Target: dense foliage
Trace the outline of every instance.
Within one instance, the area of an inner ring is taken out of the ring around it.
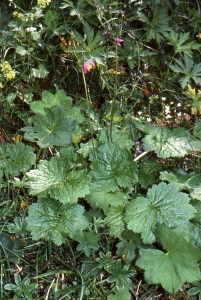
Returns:
[[[31,1],[1,1],[0,8],[0,54],[0,102],[1,108],[0,131],[0,178],[1,194],[0,207],[1,299],[104,299],[108,300],[153,299],[193,299],[197,296],[201,297],[200,270],[201,250],[201,169],[200,165],[201,145],[201,18],[199,1],[165,0],[95,1],[45,0]]]

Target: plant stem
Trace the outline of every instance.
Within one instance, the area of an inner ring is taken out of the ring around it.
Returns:
[[[81,68],[83,80],[84,81],[85,95],[86,95],[87,107],[89,122],[91,137],[92,143],[93,153],[96,158],[96,153],[93,139],[92,126],[91,127],[90,112],[89,99],[88,90],[87,92],[87,87],[85,75],[83,69],[84,68]]]
[[[114,110],[115,105],[117,96],[117,79],[118,63],[118,43],[116,42],[115,52],[116,54],[115,59],[116,57],[115,64],[115,75],[114,92],[114,96],[112,100],[111,110],[110,113],[111,117],[110,122],[110,136],[111,142],[113,142],[112,139],[112,126],[113,122]]]

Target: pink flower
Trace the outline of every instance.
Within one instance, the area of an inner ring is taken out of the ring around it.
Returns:
[[[91,71],[94,65],[93,61],[89,60],[85,60],[83,67],[84,73],[85,74],[86,74]]]
[[[85,63],[83,67],[84,73],[85,75],[88,71],[88,67]]]
[[[117,42],[118,46],[121,46],[121,42],[123,42],[123,40],[117,37],[116,40],[116,44]]]

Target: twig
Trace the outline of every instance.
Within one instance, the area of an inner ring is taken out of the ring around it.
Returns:
[[[52,286],[55,281],[55,278],[54,278],[51,283],[50,287],[48,289],[47,294],[45,300],[48,300],[48,297]]]

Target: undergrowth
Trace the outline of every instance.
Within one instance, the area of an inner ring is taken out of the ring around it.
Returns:
[[[122,1],[94,0],[83,1],[57,0],[17,1],[2,1],[0,5],[0,57],[0,104],[1,108],[0,127],[0,211],[1,299],[104,299],[108,300],[153,299],[201,299],[200,271],[201,247],[201,164],[200,160],[201,138],[201,84],[200,41],[201,37],[200,6],[199,1],[167,0]]]

